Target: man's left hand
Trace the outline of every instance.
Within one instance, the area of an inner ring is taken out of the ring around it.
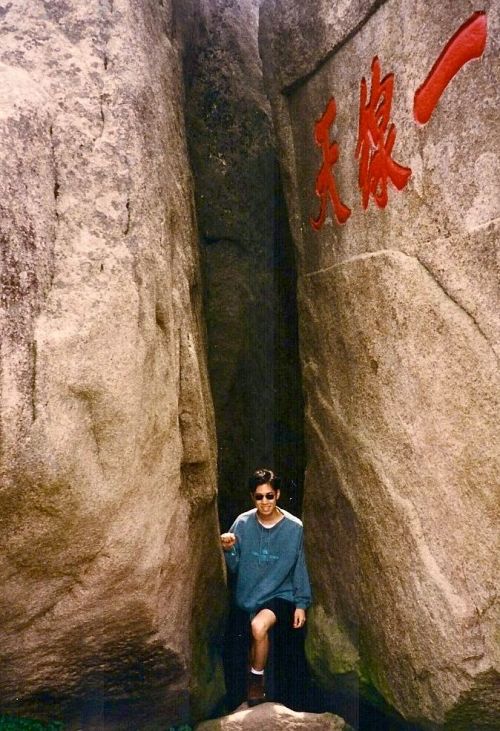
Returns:
[[[304,609],[300,608],[296,608],[294,613],[293,628],[300,628],[304,626],[306,621],[306,613]]]

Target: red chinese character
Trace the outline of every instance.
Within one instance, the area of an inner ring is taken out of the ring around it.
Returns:
[[[411,174],[411,169],[403,167],[394,161],[391,156],[396,136],[395,125],[391,124],[388,130],[393,94],[394,74],[388,74],[381,81],[380,63],[376,56],[371,63],[372,79],[370,98],[367,104],[367,84],[364,76],[361,82],[360,97],[359,132],[355,156],[360,159],[358,181],[362,196],[363,208],[367,208],[371,193],[378,207],[385,208],[388,202],[387,183],[389,178],[399,191],[405,186]]]
[[[487,27],[486,14],[482,12],[476,12],[463,24],[446,45],[423,84],[419,87],[414,96],[414,116],[417,122],[425,124],[429,119],[447,85],[464,64],[473,59],[481,56],[485,48],[487,35]]]
[[[336,118],[336,100],[332,97],[327,104],[323,116],[315,123],[314,134],[316,144],[322,148],[323,163],[316,179],[315,191],[321,202],[320,210],[317,219],[310,218],[311,225],[316,232],[324,225],[329,197],[332,203],[337,221],[342,224],[346,222],[351,213],[350,209],[342,203],[337,193],[335,180],[333,176],[332,169],[339,157],[339,147],[335,141],[330,144],[329,135],[330,128]]]

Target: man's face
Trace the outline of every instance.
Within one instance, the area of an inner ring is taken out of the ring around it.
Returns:
[[[254,503],[257,509],[257,513],[263,517],[268,516],[273,513],[276,507],[276,502],[279,497],[279,490],[275,490],[270,484],[265,484],[257,487],[253,497]]]

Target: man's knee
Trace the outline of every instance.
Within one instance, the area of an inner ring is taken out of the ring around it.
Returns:
[[[264,609],[251,620],[251,629],[253,638],[259,641],[265,639],[270,629],[276,621],[276,618],[270,610]]]
[[[254,639],[259,640],[263,640],[267,636],[268,630],[268,625],[262,620],[256,617],[252,620],[251,625],[252,635]]]

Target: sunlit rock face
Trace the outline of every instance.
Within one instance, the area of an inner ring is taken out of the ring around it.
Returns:
[[[297,348],[295,292],[295,270],[286,217],[280,215],[279,184],[269,103],[265,96],[258,47],[258,20],[259,0],[179,0],[177,19],[184,41],[183,58],[186,94],[186,122],[190,156],[194,177],[202,257],[209,370],[215,409],[218,436],[220,509],[221,523],[227,529],[236,515],[249,507],[246,479],[256,467],[267,465],[294,478],[302,468],[302,407]]]
[[[215,439],[201,334],[199,270],[192,190],[184,133],[181,67],[173,37],[171,4],[145,1],[27,2],[7,3],[0,13],[0,114],[2,299],[0,557],[0,704],[2,712],[67,720],[67,728],[162,728],[187,719],[190,708],[199,716],[221,696],[221,674],[208,648],[220,617],[223,578],[215,504]]]
[[[307,467],[304,522],[315,597],[309,632],[309,656],[323,683],[358,680],[362,693],[377,694],[413,722],[451,729],[494,729],[498,722],[498,605],[494,597],[498,576],[498,470],[494,460],[498,329],[494,252],[498,242],[500,205],[498,145],[495,124],[497,102],[499,3],[485,2],[487,42],[479,58],[464,64],[442,92],[428,122],[418,124],[413,113],[414,96],[458,29],[477,9],[467,2],[418,3],[406,1],[338,3],[265,0],[261,8],[260,48],[278,134],[291,224],[299,261],[301,354],[306,393]],[[371,111],[383,101],[373,136],[382,129],[381,153],[368,173],[367,204],[364,208],[359,179],[363,153],[374,156],[374,138],[360,132],[360,101]],[[324,187],[325,218],[321,223],[321,181],[316,195],[317,176],[327,153],[339,201],[350,210],[343,225],[341,207],[334,211],[332,189]],[[405,169],[396,188],[394,167],[387,175],[387,205],[383,205],[384,180],[373,175],[384,154]],[[322,148],[314,138],[315,123],[322,118],[332,96],[336,104]],[[387,87],[387,74],[392,74],[392,102]],[[373,74],[380,64],[379,91]]]

